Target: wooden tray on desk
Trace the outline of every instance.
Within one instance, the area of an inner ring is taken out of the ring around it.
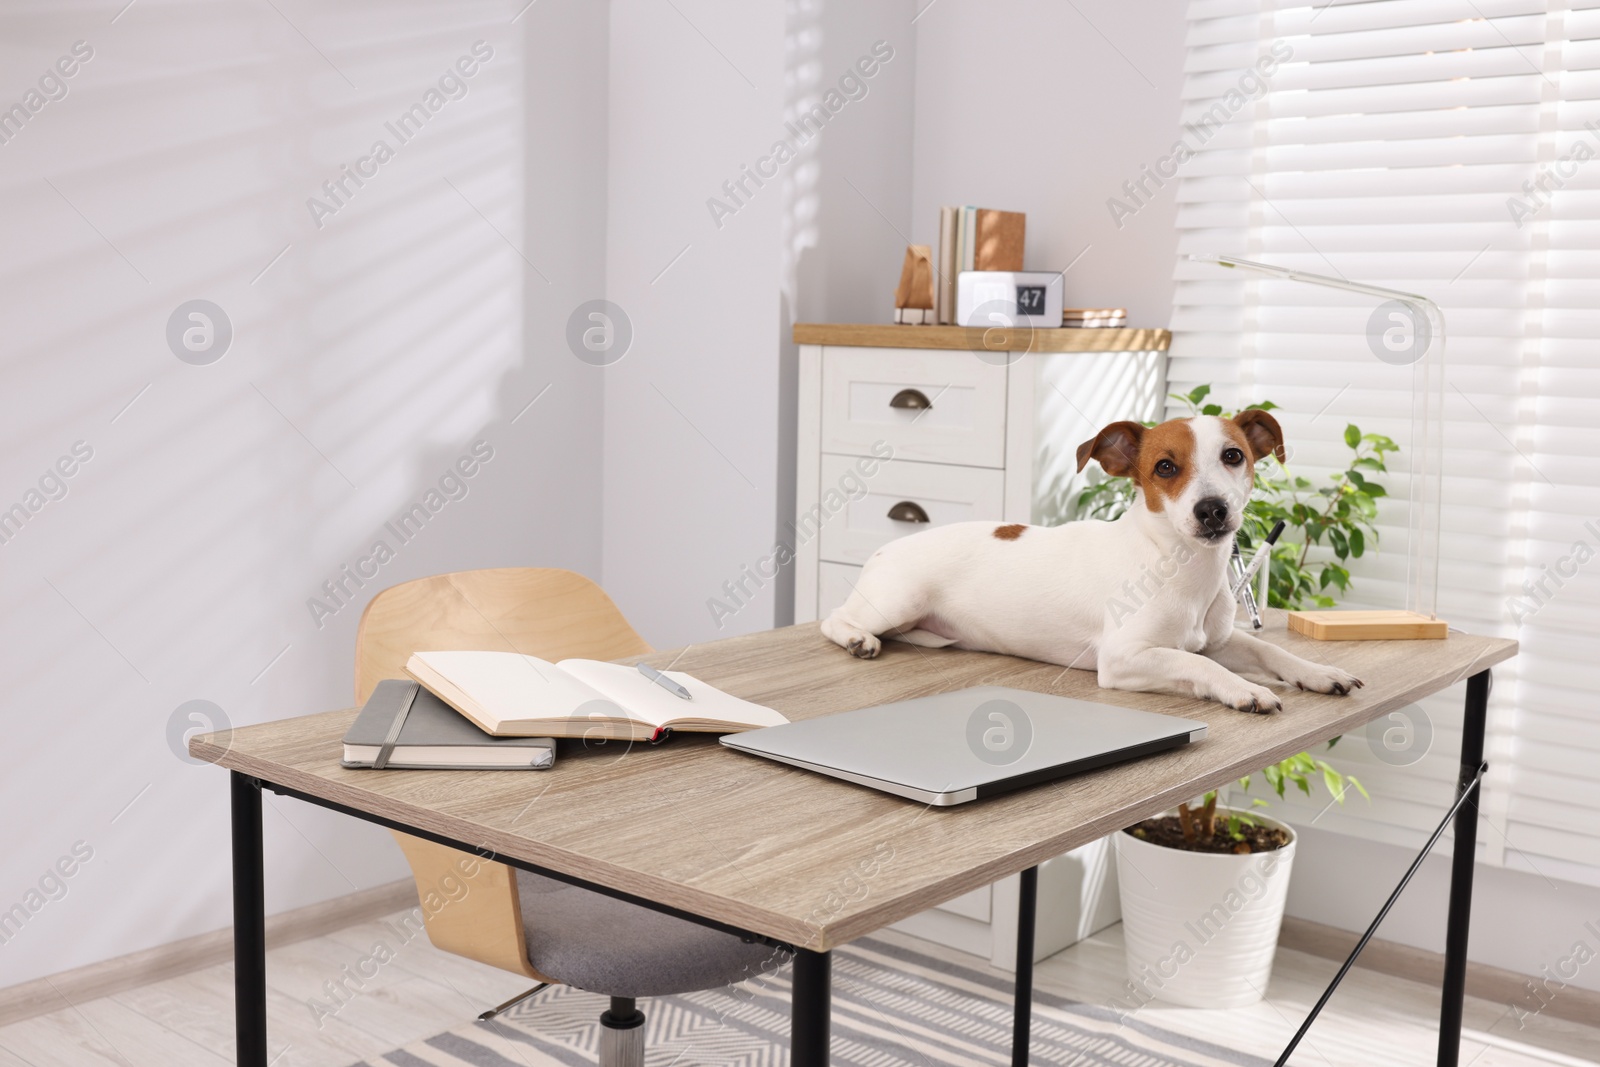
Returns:
[[[1294,611],[1288,613],[1288,628],[1292,631],[1317,640],[1331,641],[1346,640],[1392,640],[1443,639],[1447,636],[1448,624],[1441,620],[1405,610],[1334,610],[1330,611]]]

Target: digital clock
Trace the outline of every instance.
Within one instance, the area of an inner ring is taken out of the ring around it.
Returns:
[[[966,271],[958,274],[956,324],[964,326],[991,327],[1001,326],[1060,327],[1062,323],[1063,288],[1062,275],[1056,272],[990,272]]]

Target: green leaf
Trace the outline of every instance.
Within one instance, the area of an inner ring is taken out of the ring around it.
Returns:
[[[1214,404],[1207,404],[1201,410],[1201,415],[1212,416],[1217,416],[1222,413],[1222,409],[1220,405]]]
[[[1255,410],[1270,411],[1280,407],[1270,400],[1266,400],[1258,403],[1253,403],[1246,406],[1243,410]]]
[[[1322,768],[1324,784],[1332,796],[1342,805],[1344,797],[1344,778],[1330,766],[1324,764]]]
[[[1348,447],[1354,449],[1358,447],[1362,440],[1362,436],[1358,427],[1354,424],[1348,424],[1344,432],[1344,440]]]
[[[1380,483],[1370,482],[1363,487],[1363,492],[1370,497],[1382,497],[1387,496],[1386,489]]]
[[[1370,802],[1371,798],[1364,787],[1358,779],[1353,776],[1346,776],[1349,782],[1362,796]]]
[[[1359,558],[1364,554],[1365,546],[1365,538],[1363,532],[1358,528],[1351,527],[1348,536],[1350,552],[1353,557]]]
[[[1305,776],[1297,776],[1295,779],[1295,784],[1305,795],[1310,796],[1311,792],[1309,781]]]
[[[1198,405],[1211,392],[1211,388],[1210,384],[1202,384],[1194,389],[1187,395],[1187,399],[1193,404]]]
[[[1266,807],[1270,806],[1268,802],[1262,798],[1258,797],[1253,797],[1251,801],[1253,807]]]

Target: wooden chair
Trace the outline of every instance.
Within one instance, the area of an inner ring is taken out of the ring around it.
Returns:
[[[484,862],[447,846],[395,832],[423,899],[451,879],[466,883],[469,890],[450,906],[424,913],[429,940],[437,947],[535,980],[538,986],[482,1016],[491,1017],[552,983],[563,982],[611,997],[610,1009],[602,1015],[601,1067],[643,1065],[643,1017],[634,999],[718,987],[758,973],[770,962],[770,950],[715,930],[495,862]],[[381,679],[406,677],[403,666],[413,652],[425,650],[498,650],[531,654],[550,661],[571,657],[613,659],[652,652],[601,588],[581,575],[559,569],[503,568],[445,574],[404,583],[380,592],[366,607],[358,628],[355,675],[356,701],[363,703]]]

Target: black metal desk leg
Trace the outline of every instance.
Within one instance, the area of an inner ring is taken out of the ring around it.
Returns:
[[[1019,909],[1017,922],[1016,973],[1014,996],[1013,1042],[1012,1067],[1027,1067],[1029,1062],[1031,1030],[1031,1004],[1033,979],[1038,867],[1030,867],[1020,872]]]
[[[232,827],[232,860],[235,992],[237,1067],[267,1067],[266,999],[263,874],[262,800],[259,782],[234,770],[230,774]]]
[[[1454,836],[1437,1063],[1439,1067],[1457,1067],[1459,1061],[1477,829],[1481,788],[1456,811]],[[1468,678],[1457,791],[1458,800],[1478,775],[1482,763],[1488,699],[1491,681],[1490,671],[1483,671]]]
[[[794,959],[791,1010],[791,1067],[827,1067],[829,1060],[831,1000],[831,955],[797,948]]]

